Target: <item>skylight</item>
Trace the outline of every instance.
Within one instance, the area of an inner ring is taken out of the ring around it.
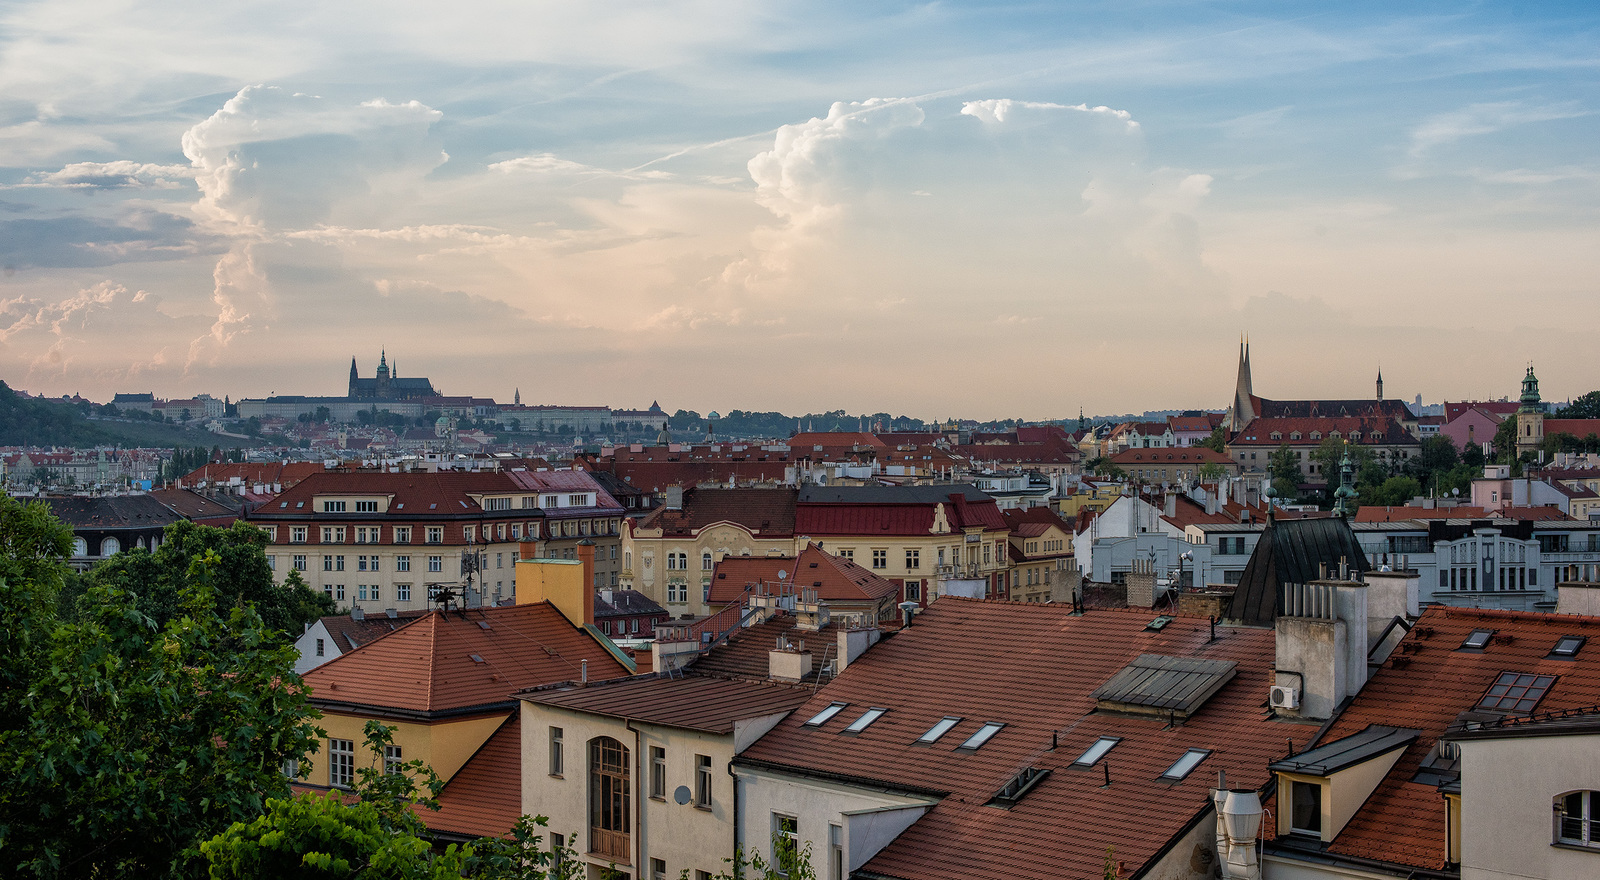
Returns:
[[[980,729],[959,746],[960,749],[975,750],[982,746],[1005,726],[1003,723],[987,722]]]
[[[1557,678],[1553,676],[1503,672],[1478,703],[1478,708],[1483,709],[1522,713],[1530,713]]]
[[[935,742],[963,719],[952,716],[945,716],[916,741],[923,744],[930,744]]]
[[[841,711],[842,709],[847,707],[848,703],[839,702],[835,702],[825,708],[805,722],[805,726],[820,726],[825,723]]]
[[[1472,632],[1464,641],[1461,646],[1462,649],[1481,650],[1488,644],[1495,631],[1491,629],[1477,629]]]
[[[1551,651],[1549,657],[1570,659],[1575,657],[1586,641],[1586,637],[1580,636],[1562,636]]]
[[[1204,749],[1190,749],[1160,776],[1160,780],[1172,782],[1181,781],[1203,761],[1212,752]]]
[[[1117,737],[1101,737],[1093,744],[1077,759],[1073,762],[1073,766],[1084,767],[1091,767],[1103,757],[1121,740]]]
[[[854,722],[847,727],[844,732],[849,733],[858,733],[864,730],[885,713],[887,709],[874,707],[869,709]]]

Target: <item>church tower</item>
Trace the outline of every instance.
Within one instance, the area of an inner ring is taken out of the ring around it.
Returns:
[[[1380,402],[1384,401],[1383,380],[1380,367],[1377,374],[1376,385],[1376,399]]]
[[[1537,451],[1542,443],[1544,434],[1544,414],[1537,379],[1530,364],[1523,380],[1519,407],[1516,414],[1517,438],[1516,449],[1519,454]]]
[[[1228,413],[1229,428],[1234,431],[1240,431],[1251,421],[1257,417],[1254,408],[1248,342],[1246,338],[1241,341],[1240,357],[1236,382],[1235,396]]]
[[[387,400],[390,396],[390,370],[386,358],[386,351],[381,351],[380,363],[376,371],[375,386],[375,397]]]
[[[348,396],[352,399],[358,397],[358,381],[359,377],[355,357],[352,355],[352,362],[350,367]]]

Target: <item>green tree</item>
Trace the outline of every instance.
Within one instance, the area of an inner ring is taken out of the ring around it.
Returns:
[[[1274,487],[1282,497],[1297,497],[1299,488],[1304,481],[1298,454],[1286,441],[1270,454],[1267,463],[1268,472],[1272,478]]]
[[[214,551],[195,559],[179,614],[160,627],[141,611],[135,596],[111,586],[93,584],[79,601],[77,619],[63,621],[52,606],[38,601],[55,572],[36,580],[9,576],[0,587],[0,665],[7,684],[0,695],[0,874],[31,877],[200,876],[199,842],[239,820],[261,814],[266,797],[288,793],[282,762],[314,751],[320,732],[309,722],[314,713],[292,669],[298,653],[269,632],[252,609],[219,604],[213,584],[225,563]]]
[[[1196,445],[1211,449],[1217,452],[1221,453],[1226,451],[1226,446],[1227,438],[1222,426],[1217,426],[1206,439],[1199,441]]]
[[[1205,482],[1216,482],[1227,476],[1227,468],[1219,463],[1213,462],[1207,462],[1201,465],[1198,473],[1200,481]]]
[[[1408,476],[1395,476],[1384,479],[1381,483],[1361,485],[1359,492],[1359,501],[1362,506],[1387,506],[1404,505],[1421,493],[1421,485],[1415,478]]]
[[[241,520],[224,530],[182,520],[167,527],[160,547],[153,552],[137,548],[119,553],[96,567],[89,577],[95,583],[119,589],[135,596],[140,610],[160,626],[182,614],[184,601],[197,576],[205,576],[223,606],[251,605],[270,629],[291,640],[302,632],[305,624],[335,611],[332,599],[310,588],[294,571],[281,586],[275,582],[265,556],[267,533]],[[212,554],[222,561],[221,570],[196,572],[195,561]]]
[[[1568,405],[1557,412],[1555,417],[1565,419],[1600,419],[1600,390],[1595,390],[1582,395],[1572,400]]]
[[[262,431],[262,426],[261,421],[257,416],[252,416],[246,420],[244,427],[245,433],[252,438],[259,437]]]
[[[1360,475],[1374,456],[1370,449],[1348,444],[1342,438],[1324,438],[1318,447],[1309,454],[1311,459],[1318,464],[1318,473],[1323,476],[1329,492],[1339,484],[1342,460],[1347,450],[1351,459],[1353,477]],[[1378,477],[1380,482],[1386,475]]]

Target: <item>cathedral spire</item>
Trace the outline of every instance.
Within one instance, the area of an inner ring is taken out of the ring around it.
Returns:
[[[1378,401],[1381,402],[1384,400],[1383,379],[1380,366],[1378,370],[1376,382],[1376,396]]]
[[[1247,424],[1255,418],[1248,338],[1242,334],[1239,361],[1234,398],[1229,410],[1229,427],[1234,431],[1242,430]]]

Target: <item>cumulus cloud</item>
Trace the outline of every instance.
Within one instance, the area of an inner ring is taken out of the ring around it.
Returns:
[[[834,102],[826,116],[778,128],[773,147],[751,159],[747,167],[764,204],[775,213],[800,224],[831,214],[843,176],[833,173],[852,144],[883,141],[898,130],[920,126],[926,115],[915,102],[902,99],[873,99],[863,102]]]

